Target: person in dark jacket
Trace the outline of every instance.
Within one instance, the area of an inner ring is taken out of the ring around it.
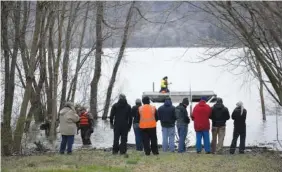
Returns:
[[[138,110],[137,123],[138,121],[139,125],[142,135],[144,150],[146,156],[149,156],[151,152],[151,150],[154,155],[158,155],[159,153],[158,148],[158,144],[156,131],[156,127],[158,119],[158,113],[155,107],[155,106],[150,105],[150,100],[148,96],[146,96],[142,98],[142,100],[143,106],[140,106]]]
[[[127,102],[126,98],[124,94],[120,94],[118,102],[113,105],[111,111],[110,116],[110,120],[111,128],[113,128],[114,132],[113,150],[112,151],[113,154],[117,154],[119,150],[121,154],[126,154],[127,150],[127,141],[128,133],[130,130],[132,124],[131,107]],[[119,140],[121,137],[121,142],[119,145]]]
[[[206,103],[207,99],[206,97],[202,97],[200,101],[194,108],[192,114],[192,119],[194,122],[194,128],[196,132],[196,147],[197,153],[200,153],[202,150],[202,137],[204,140],[204,145],[205,151],[208,155],[210,152],[210,141],[209,137],[210,123],[209,119],[211,115],[211,109],[209,105],[207,104]]]
[[[175,107],[173,106],[170,98],[166,98],[164,103],[165,104],[158,108],[159,121],[160,120],[162,128],[162,136],[163,140],[162,143],[162,147],[164,152],[168,151],[168,147],[171,152],[174,152],[175,146],[174,139],[175,141],[175,123],[176,119],[175,112]]]
[[[176,107],[175,112],[176,118],[176,122],[179,139],[178,148],[178,152],[181,153],[186,151],[185,139],[186,139],[188,131],[188,124],[190,123],[190,119],[189,119],[187,110],[186,109],[189,104],[189,102],[188,98],[184,98],[182,102]]]
[[[136,149],[138,151],[143,151],[143,147],[141,131],[139,127],[138,116],[138,108],[143,105],[142,104],[140,99],[136,99],[136,102],[135,100],[136,105],[132,107],[131,114],[131,115],[133,119],[133,127],[135,135]]]
[[[232,114],[232,119],[234,120],[234,124],[233,137],[232,142],[230,148],[230,154],[234,154],[235,152],[238,137],[240,136],[240,142],[239,149],[239,153],[244,153],[245,149],[246,130],[246,121],[247,111],[244,107],[242,102],[240,101],[235,105],[237,106],[234,110]]]
[[[216,103],[212,108],[212,113],[210,118],[212,121],[212,147],[211,145],[212,151],[210,152],[214,153],[219,152],[217,153],[222,153],[222,149],[225,135],[226,127],[226,121],[230,119],[230,115],[227,107],[224,106],[222,98],[217,98],[217,102]],[[217,143],[217,139],[218,141],[218,146]]]

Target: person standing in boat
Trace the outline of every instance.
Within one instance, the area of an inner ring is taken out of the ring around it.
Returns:
[[[168,78],[166,75],[161,81],[161,88],[160,93],[166,93],[170,92],[168,88],[169,83],[168,82]]]

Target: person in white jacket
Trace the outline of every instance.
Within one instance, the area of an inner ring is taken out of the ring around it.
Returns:
[[[67,146],[67,153],[70,154],[72,153],[72,146],[74,142],[74,136],[77,131],[77,127],[76,123],[79,121],[79,117],[76,112],[74,105],[72,102],[66,102],[62,110],[61,109],[59,113],[60,127],[60,132],[62,136],[62,139],[60,147],[60,154],[64,154]]]

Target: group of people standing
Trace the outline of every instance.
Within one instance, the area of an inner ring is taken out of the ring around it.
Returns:
[[[127,135],[131,128],[133,120],[133,127],[135,135],[136,147],[137,151],[144,151],[146,156],[151,154],[151,152],[155,155],[159,154],[158,149],[157,128],[156,130],[158,120],[160,121],[162,129],[162,148],[163,152],[175,152],[175,139],[176,129],[179,137],[178,144],[178,152],[182,153],[186,151],[185,141],[188,133],[188,126],[191,118],[194,123],[194,128],[196,132],[196,149],[197,153],[202,153],[202,140],[203,138],[205,152],[208,154],[222,153],[226,127],[226,121],[230,119],[230,116],[228,108],[224,106],[222,98],[217,98],[215,105],[211,107],[206,103],[207,99],[206,97],[202,97],[199,103],[194,108],[192,113],[189,118],[188,113],[186,108],[189,104],[188,98],[184,98],[182,102],[176,107],[172,105],[171,99],[167,97],[163,105],[156,109],[156,107],[150,104],[150,99],[146,96],[142,98],[142,103],[140,99],[135,100],[136,105],[131,108],[126,99],[125,95],[121,94],[117,103],[113,105],[110,116],[110,122],[114,132],[113,154],[121,153],[119,154],[126,154],[127,148]],[[245,148],[246,128],[246,118],[247,112],[242,102],[238,102],[231,116],[234,121],[233,139],[229,150],[231,154],[234,154],[238,138],[240,135],[240,140],[239,153],[244,153]],[[212,134],[212,140],[210,144],[210,129]],[[212,122],[212,129],[210,126],[210,119]],[[121,137],[121,142],[118,141]]]
[[[150,104],[150,98],[146,96],[135,101],[135,106],[131,107],[128,103],[125,95],[120,93],[118,102],[112,106],[110,114],[110,124],[114,134],[112,154],[126,154],[127,150],[127,143],[128,135],[133,124],[137,151],[144,151],[146,155],[154,154],[158,156],[157,122],[159,119],[162,129],[162,148],[163,152],[175,152],[175,139],[176,129],[179,137],[178,144],[178,152],[182,153],[186,151],[185,141],[187,136],[190,119],[194,122],[194,128],[196,132],[196,149],[197,153],[201,153],[202,149],[202,138],[204,143],[204,148],[206,153],[222,153],[222,150],[225,133],[226,121],[230,119],[229,110],[225,107],[221,98],[217,98],[215,105],[211,107],[206,103],[207,97],[202,97],[200,101],[194,108],[192,113],[189,118],[187,110],[189,103],[188,98],[184,98],[178,106],[173,106],[171,99],[167,97],[163,105],[158,108]],[[91,145],[90,137],[93,132],[93,116],[87,111],[85,107],[77,106],[70,102],[67,102],[59,113],[60,127],[60,132],[62,136],[62,141],[60,147],[60,153],[64,154],[67,146],[67,153],[71,155],[74,136],[80,129],[83,145]],[[240,140],[239,153],[244,153],[245,148],[246,128],[246,118],[247,112],[242,102],[238,102],[231,116],[234,121],[233,139],[230,148],[230,153],[234,154],[238,138],[240,135]],[[210,144],[210,119],[212,122],[212,140]]]
[[[60,127],[60,131],[62,138],[61,144],[60,147],[60,154],[64,154],[67,147],[67,154],[72,154],[72,146],[74,142],[74,135],[77,134],[80,129],[81,133],[81,138],[84,146],[85,145],[91,145],[91,141],[90,139],[91,135],[93,132],[93,117],[91,113],[87,112],[86,108],[81,106],[76,106],[71,102],[66,102],[61,111],[60,109],[59,115]]]

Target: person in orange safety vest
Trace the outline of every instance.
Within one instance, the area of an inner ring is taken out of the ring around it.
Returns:
[[[150,105],[150,101],[149,97],[146,96],[142,98],[142,100],[143,106],[140,106],[138,110],[137,120],[139,123],[139,127],[141,131],[143,140],[144,150],[146,155],[150,155],[151,150],[154,155],[158,155],[159,154],[158,149],[158,144],[157,140],[156,127],[158,119],[157,111],[155,107],[155,106]]]
[[[91,145],[91,141],[90,139],[91,135],[93,132],[93,117],[91,113],[87,112],[87,111],[85,107],[81,107],[79,110],[80,113],[79,114],[80,119],[79,122],[79,128],[81,131],[81,138],[84,146],[85,145]]]

